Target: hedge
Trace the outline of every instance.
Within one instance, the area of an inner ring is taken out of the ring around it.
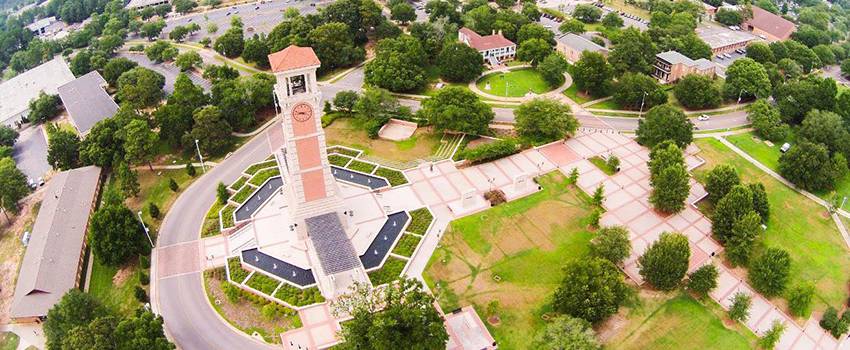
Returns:
[[[221,212],[222,224],[223,228],[229,228],[235,226],[235,221],[233,214],[237,208],[231,205],[226,205]]]
[[[302,289],[293,286],[286,283],[283,283],[275,294],[274,297],[295,306],[304,306],[323,302],[325,301],[317,287]]]
[[[430,211],[426,208],[422,208],[409,212],[411,218],[411,222],[407,229],[407,231],[415,234],[424,235],[433,220],[433,216]]]
[[[471,149],[464,150],[462,157],[473,164],[488,162],[514,154],[519,151],[517,144],[514,140],[507,139],[485,144]]]
[[[395,248],[392,252],[396,254],[408,257],[411,257],[421,239],[420,237],[410,234],[403,234],[402,237]]]
[[[365,173],[371,174],[377,166],[373,164],[360,161],[356,160],[352,160],[347,167],[349,169]]]
[[[267,276],[260,273],[256,273],[245,283],[250,287],[271,296],[277,287],[281,282],[277,280]]]
[[[268,169],[262,170],[256,174],[252,177],[249,183],[259,187],[267,180],[272,177],[280,175],[280,170],[277,168]]]
[[[250,197],[250,196],[256,189],[256,188],[249,186],[243,186],[238,192],[231,197],[231,200],[237,203],[241,204]]]
[[[409,183],[405,177],[402,172],[392,169],[383,167],[379,167],[374,174],[385,178],[389,181],[390,185],[394,187],[402,185]]]
[[[356,157],[360,154],[359,153],[358,151],[346,148],[335,146],[328,148],[327,152],[330,154],[335,153],[351,157]]]
[[[240,259],[237,257],[233,257],[228,259],[228,268],[231,280],[237,284],[243,282],[248,276],[251,273],[243,268],[242,268]]]
[[[248,178],[244,176],[241,177],[231,184],[230,188],[234,190],[240,190],[243,186],[248,180]]]
[[[349,157],[337,154],[331,154],[327,156],[330,163],[330,164],[341,167],[345,167],[345,166],[351,158]]]
[[[373,286],[377,286],[389,283],[399,278],[406,264],[404,260],[392,257],[389,257],[380,269],[373,271],[368,274]]]

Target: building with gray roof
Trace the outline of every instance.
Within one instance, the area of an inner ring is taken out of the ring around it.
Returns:
[[[588,51],[593,52],[597,52],[607,57],[609,50],[579,35],[571,33],[567,33],[556,38],[556,50],[564,55],[568,62],[573,63],[579,60],[583,52]]]
[[[10,311],[12,320],[16,322],[32,322],[45,317],[48,311],[68,290],[78,287],[86,243],[86,234],[90,215],[93,210],[99,188],[101,169],[95,165],[66,171],[55,175],[46,190],[39,213],[34,224],[28,246],[22,262]]]
[[[55,58],[36,67],[20,74],[0,84],[0,124],[13,127],[19,125],[29,113],[29,102],[33,99],[38,97],[41,92],[53,95],[57,94],[57,88],[75,79],[67,64],[62,56],[56,56]]]
[[[693,60],[678,52],[674,51],[666,51],[656,55],[656,61],[654,67],[653,76],[663,83],[671,83],[677,81],[686,75],[691,74],[705,75],[713,78],[716,74],[715,68],[716,64],[704,58]]]
[[[108,84],[97,71],[93,71],[61,86],[57,89],[60,97],[72,123],[83,138],[97,122],[112,117],[118,109],[118,106],[110,95],[106,93],[105,88]]]

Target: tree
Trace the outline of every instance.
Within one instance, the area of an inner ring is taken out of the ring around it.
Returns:
[[[545,81],[552,87],[561,86],[565,80],[564,74],[569,67],[569,63],[566,60],[560,53],[554,52],[548,56],[538,65],[537,70],[542,76]]]
[[[567,262],[564,268],[564,277],[553,298],[553,306],[556,311],[594,323],[602,320],[616,313],[625,300],[628,290],[622,276],[616,266],[610,261],[600,258],[586,258]]]
[[[29,188],[27,184],[26,176],[16,167],[15,163],[11,157],[0,158],[0,206],[6,211],[17,213],[18,209],[17,203],[25,196],[29,193]]]
[[[654,107],[648,111],[644,119],[639,120],[638,127],[636,134],[638,143],[651,148],[660,143],[667,140],[671,140],[680,148],[684,148],[693,141],[693,126],[681,110],[669,104]]]
[[[687,286],[692,291],[702,297],[704,297],[714,289],[717,287],[717,279],[719,275],[717,268],[712,264],[706,264],[699,268],[689,275]]]
[[[621,75],[626,72],[631,72],[647,74],[651,74],[655,61],[656,47],[648,33],[642,32],[634,28],[630,27],[622,31],[612,49],[608,59],[617,75]]]
[[[461,23],[460,14],[457,10],[457,4],[453,2],[441,0],[429,0],[426,4],[425,11],[429,16],[429,22],[434,22],[441,18],[446,18],[453,23]]]
[[[742,99],[755,98],[766,98],[771,95],[771,84],[766,71],[762,65],[752,59],[746,58],[742,58],[735,61],[727,68],[724,89],[724,94],[727,99],[736,99],[740,96]]]
[[[68,331],[65,338],[61,340],[60,344],[56,348],[67,349],[106,349],[113,348],[115,340],[113,334],[117,321],[114,316],[99,317],[87,324],[83,324],[75,327]]]
[[[334,68],[349,66],[364,59],[365,55],[363,49],[357,47],[347,25],[340,23],[326,23],[311,30],[308,35],[308,39],[315,51],[322,64],[320,70],[324,72]]]
[[[403,25],[416,19],[416,15],[415,10],[409,3],[404,2],[395,5],[391,7],[391,19],[399,22]]]
[[[138,196],[141,190],[138,180],[138,172],[130,168],[126,161],[120,161],[115,167],[115,178],[117,182],[118,188],[123,195],[127,197],[134,196]]]
[[[798,79],[804,74],[801,66],[797,62],[790,58],[783,58],[777,62],[777,68],[781,71],[783,75],[786,80]]]
[[[47,94],[42,90],[37,97],[29,101],[28,107],[29,111],[27,118],[30,122],[37,123],[41,123],[45,122],[58,114],[61,101],[58,95],[51,95]]]
[[[12,147],[15,143],[19,137],[19,133],[10,127],[5,125],[0,125],[0,146],[5,146]]]
[[[767,297],[779,295],[785,290],[789,276],[791,260],[787,251],[777,248],[768,248],[764,253],[755,260],[750,268],[749,279],[754,289],[755,289]]]
[[[700,109],[713,108],[719,106],[721,102],[721,91],[718,85],[712,79],[702,75],[694,74],[688,74],[679,81],[676,85],[674,92],[676,99],[685,107],[689,109]]]
[[[161,19],[157,21],[148,22],[142,25],[139,31],[139,34],[144,37],[151,41],[157,38],[165,27],[166,25],[164,20]]]
[[[418,41],[410,36],[404,35],[397,38],[384,39],[378,42],[374,59],[365,65],[365,80],[369,84],[395,92],[402,92],[415,90],[424,86],[427,80],[424,64],[427,62],[426,55]]]
[[[226,151],[232,142],[231,135],[232,129],[230,125],[221,115],[219,108],[214,106],[208,106],[198,110],[194,114],[194,125],[190,133],[185,134],[183,144],[194,144],[194,140],[198,140],[201,152],[212,155],[219,155]]]
[[[816,54],[820,61],[822,66],[826,66],[836,64],[836,57],[833,51],[826,45],[823,44],[812,47],[812,51]]]
[[[628,230],[622,226],[601,227],[596,236],[591,242],[591,252],[594,256],[606,259],[615,264],[620,264],[630,255],[631,249],[631,245],[629,238]]]
[[[641,73],[626,73],[620,77],[618,81],[615,85],[613,100],[626,109],[639,110],[647,110],[654,106],[661,105],[667,102],[667,93],[660,85],[657,80]]]
[[[529,63],[535,67],[552,53],[552,48],[549,43],[542,39],[532,38],[521,43],[517,51],[517,58],[523,61],[531,62]]]
[[[159,103],[164,94],[163,89],[165,82],[164,76],[158,73],[143,67],[136,67],[120,75],[118,82],[118,90],[116,96],[122,103],[129,103],[135,106],[142,107],[147,107],[154,106]]]
[[[788,307],[791,314],[797,317],[809,317],[811,303],[814,295],[814,286],[808,282],[804,282],[795,286],[788,290],[786,297],[788,303]]]
[[[592,5],[588,4],[580,4],[576,5],[571,16],[585,23],[594,23],[598,22],[602,15],[602,10]]]
[[[244,48],[244,40],[241,26],[230,28],[227,32],[216,39],[213,45],[213,49],[220,54],[229,58],[234,58],[240,56]]]
[[[590,323],[582,319],[566,316],[558,316],[547,324],[544,329],[540,330],[535,337],[532,348],[543,350],[562,350],[566,349],[577,350],[595,350],[602,349]]]
[[[774,349],[775,345],[779,342],[786,327],[785,325],[777,320],[774,320],[770,328],[765,332],[763,336],[759,338],[758,344],[760,348],[765,349]],[[763,1],[768,1],[769,4],[773,4],[773,2],[768,0],[760,0]]]
[[[604,189],[604,184],[599,184],[594,191],[594,192],[591,198],[591,203],[597,207],[601,207],[603,203],[605,198]],[[592,225],[595,226],[597,225]]]
[[[529,23],[520,27],[517,33],[517,42],[522,43],[528,40],[533,39],[539,39],[543,40],[548,43],[549,43],[550,47],[555,45],[554,33],[550,30],[538,23]]]
[[[109,60],[105,66],[103,70],[103,77],[111,87],[117,87],[117,83],[118,79],[123,73],[128,71],[134,68],[139,64],[126,58],[121,57],[117,57]]]
[[[850,154],[850,132],[847,131],[850,125],[846,125],[841,117],[833,112],[816,110],[808,112],[797,133],[798,137],[814,143],[818,143],[827,147],[831,154],[837,153],[841,153],[845,155]]]
[[[439,130],[450,130],[478,135],[486,132],[495,115],[490,106],[481,101],[472,91],[459,87],[450,86],[440,90],[431,98],[424,101],[420,112],[433,125]]]
[[[430,60],[434,60],[442,50],[443,46],[446,42],[445,38],[447,34],[446,31],[448,26],[452,24],[444,23],[418,22],[414,22],[410,24],[409,29],[410,35],[417,39]]]
[[[787,124],[783,122],[777,109],[771,105],[764,99],[759,99],[748,107],[748,117],[756,134],[764,138],[774,142],[779,142],[785,140],[790,130]]]
[[[183,26],[176,26],[176,27],[172,29],[172,31],[168,33],[168,38],[174,41],[178,42],[182,42],[188,34],[189,32],[188,28]]]
[[[740,25],[743,21],[743,16],[740,11],[724,8],[720,8],[715,15],[715,20],[727,26]]]
[[[480,76],[484,69],[484,62],[480,53],[475,49],[460,42],[452,42],[446,44],[437,57],[437,62],[440,74],[443,79],[452,82],[469,82]]]
[[[434,298],[423,290],[420,282],[412,279],[402,279],[383,290],[374,290],[370,291],[368,287],[358,284],[352,294],[342,297],[339,308],[345,308],[345,312],[351,315],[351,320],[342,325],[341,336],[343,342],[338,345],[343,349],[376,349],[380,350],[417,348],[422,349],[436,349],[444,347],[448,337],[442,318],[433,306]]]
[[[105,265],[118,267],[130,258],[142,254],[148,254],[151,248],[145,237],[145,233],[132,211],[125,206],[120,204],[109,204],[101,207],[93,214],[89,227],[89,235],[88,240],[96,258]]]
[[[176,66],[180,68],[182,72],[188,71],[196,67],[200,67],[202,65],[203,61],[199,53],[195,51],[190,50],[177,56],[174,62]]]
[[[536,98],[522,104],[514,111],[515,117],[515,125],[518,135],[523,138],[528,140],[532,140],[536,143],[544,143],[555,140],[561,139],[568,135],[572,134],[578,128],[578,122],[573,116],[569,105],[561,103],[556,100],[543,98]]]
[[[748,187],[744,185],[736,185],[723,197],[715,204],[715,210],[712,217],[712,231],[715,236],[721,242],[725,242],[730,239],[734,234],[734,224],[741,218],[753,211],[753,205],[752,194]]]
[[[348,113],[352,113],[359,99],[359,96],[356,91],[348,90],[337,92],[333,100],[333,105],[337,111]]]
[[[68,170],[76,167],[79,162],[79,155],[80,139],[74,132],[53,126],[48,129],[49,142],[47,158],[48,163],[55,169],[62,170]]]
[[[717,203],[721,199],[735,186],[740,184],[740,179],[735,168],[728,164],[721,164],[716,166],[707,173],[705,189],[708,193],[708,197],[713,203]]]
[[[657,241],[652,244],[638,260],[640,275],[653,286],[658,289],[664,291],[668,291],[676,288],[684,277],[687,271],[690,254],[690,250],[687,237],[679,233],[672,233],[664,232]]]
[[[605,57],[601,53],[590,51],[584,51],[581,55],[580,59],[574,65],[572,71],[573,81],[579,89],[592,96],[605,96],[610,88],[614,74],[614,70],[608,63]]]
[[[783,42],[783,43],[787,50],[787,57],[791,58],[799,64],[802,68],[804,73],[809,73],[812,69],[820,67],[822,63],[816,53],[811,49],[805,45],[794,40],[788,40]]]
[[[750,58],[757,62],[762,64],[777,61],[773,53],[768,44],[758,42],[750,44],[747,48],[746,57]]]
[[[689,194],[690,186],[688,182],[689,178],[686,170],[683,165],[675,165],[663,169],[659,175],[653,182],[652,191],[649,200],[657,210],[666,213],[677,213],[683,210],[685,206],[685,202]]]
[[[742,322],[746,321],[747,318],[749,318],[749,310],[751,303],[751,297],[743,292],[738,292],[733,296],[732,303],[729,309],[728,314],[730,318],[735,321]]]
[[[43,328],[46,339],[46,344],[49,349],[56,349],[60,348],[63,341],[74,328],[88,325],[91,322],[99,317],[106,316],[107,312],[97,299],[77,288],[72,288],[65,293],[59,301],[48,312]]]
[[[755,212],[759,215],[763,223],[767,223],[770,215],[770,205],[767,196],[765,186],[761,183],[751,183],[747,185],[752,195],[753,201],[753,208]]]
[[[208,34],[214,34],[218,31],[219,27],[218,27],[217,23],[213,22],[209,22],[207,25],[207,30]]]
[[[838,89],[836,82],[830,78],[822,78],[815,75],[810,75],[800,79],[788,81],[776,88],[773,94],[776,103],[780,113],[786,123],[794,125],[800,124],[809,112],[816,109],[821,110],[833,110],[835,106]]]
[[[842,154],[837,153],[831,157],[826,146],[803,140],[779,157],[779,173],[785,178],[796,185],[808,191],[820,191],[832,189],[837,181],[847,174],[846,158]]]
[[[619,15],[618,13],[614,12],[609,12],[603,17],[601,22],[604,27],[610,29],[619,28],[623,27],[624,23],[623,19]]]
[[[828,330],[833,337],[838,338],[844,333],[846,333],[850,324],[845,316],[847,313],[846,310],[840,319],[838,316],[837,310],[830,305],[824,313],[819,323],[819,324],[823,329]]]
[[[181,14],[185,14],[192,11],[198,4],[192,0],[174,0],[172,3],[175,11]]]
[[[219,204],[223,205],[227,204],[228,199],[230,198],[230,194],[225,184],[221,182],[219,182],[216,192],[216,197],[219,203]]]
[[[558,27],[559,31],[563,33],[569,33],[580,34],[585,32],[584,23],[576,19],[567,19]]]
[[[209,65],[204,68],[203,78],[208,80],[214,85],[220,81],[229,80],[233,80],[239,78],[239,73],[236,69],[226,65]]]
[[[124,140],[124,148],[127,161],[134,164],[148,163],[151,171],[153,171],[151,162],[156,154],[156,148],[159,140],[158,136],[150,127],[146,121],[137,119],[131,121],[122,128],[120,137]]]
[[[169,350],[177,348],[167,338],[164,333],[162,317],[155,314],[147,310],[139,309],[134,316],[121,320],[117,325],[114,332],[114,338],[117,340],[117,349],[139,349],[162,350]]]
[[[731,236],[726,243],[726,254],[733,266],[738,265],[746,265],[749,261],[755,242],[761,230],[761,217],[755,211],[751,211],[734,221],[732,228]]]
[[[682,150],[671,140],[667,140],[658,144],[652,148],[650,152],[648,165],[650,172],[650,184],[658,178],[663,171],[665,169],[672,166],[679,165],[685,166]]]

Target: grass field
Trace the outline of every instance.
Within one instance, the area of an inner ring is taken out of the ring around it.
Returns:
[[[539,72],[530,68],[525,69],[518,69],[503,73],[495,73],[489,74],[478,80],[476,84],[480,90],[492,95],[512,97],[520,97],[525,96],[528,92],[532,92],[536,94],[541,94],[552,90],[548,83],[544,80]],[[490,86],[489,90],[486,89],[488,82]]]
[[[139,269],[137,264],[125,268],[120,272],[124,277],[118,278],[119,281],[114,281],[116,274],[119,273],[119,269],[101,264],[93,257],[94,258],[89,289],[89,293],[101,302],[106,307],[114,313],[125,315],[131,315],[135,310],[141,306],[141,303],[135,299],[134,294],[135,286],[140,285],[139,280]]]
[[[696,143],[703,151],[699,154],[708,162],[694,173],[697,179],[703,181],[708,170],[719,164],[725,163],[734,166],[744,182],[761,182],[765,185],[771,207],[771,213],[767,229],[759,241],[756,254],[766,247],[778,247],[786,250],[790,253],[792,260],[791,274],[792,278],[790,285],[805,281],[813,283],[815,287],[815,295],[814,310],[823,310],[827,304],[837,307],[847,300],[847,284],[850,273],[850,254],[835,225],[824,208],[787,187],[733,152],[716,139],[697,139]]]
[[[170,207],[177,198],[180,192],[190,185],[195,178],[189,176],[185,169],[169,170],[157,170],[152,172],[147,169],[139,169],[139,182],[141,189],[139,196],[127,199],[126,203],[131,210],[136,211],[141,210],[146,223],[148,223],[156,230]],[[154,219],[150,216],[149,207],[149,203],[153,203],[160,209],[160,218]],[[177,192],[171,191],[169,184],[169,179],[174,179],[178,186]]]
[[[597,99],[596,97],[591,96],[579,91],[577,85],[573,84],[570,87],[563,91],[563,94],[568,97],[576,103],[581,104]]]
[[[362,150],[365,154],[392,161],[408,161],[425,158],[433,154],[440,146],[441,135],[437,133],[432,133],[429,128],[419,128],[410,139],[398,142],[380,139],[370,139],[364,129],[355,118],[343,118],[335,121],[325,129],[327,144],[332,145],[341,145]]]
[[[625,329],[616,337],[608,342],[608,348],[622,350],[652,349],[656,350],[669,349],[695,349],[706,350],[711,349],[726,350],[755,348],[756,336],[740,324],[735,324],[733,329],[725,328],[722,319],[724,314],[721,308],[711,300],[704,301],[711,304],[706,305],[685,294],[679,294],[670,299],[652,300],[643,300],[643,307],[632,310],[628,317],[629,322]]]
[[[526,348],[528,339],[543,325],[542,314],[550,311],[549,298],[562,279],[561,268],[567,260],[583,258],[588,252],[588,243],[594,234],[586,230],[590,208],[585,195],[578,190],[567,185],[565,177],[557,171],[539,178],[544,190],[532,195],[453,222],[427,267],[424,276],[432,291],[436,292],[441,307],[446,311],[473,304],[483,319],[496,315],[502,320],[498,326],[488,326],[502,349]]]

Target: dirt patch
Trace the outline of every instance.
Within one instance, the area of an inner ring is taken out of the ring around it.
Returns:
[[[17,216],[9,215],[10,222],[5,221],[7,216],[0,214],[0,287],[0,320],[0,324],[6,324],[10,322],[10,309],[21,261],[25,251],[21,238],[24,231],[30,229],[36,217],[44,191],[40,191],[28,197],[22,202],[20,210]]]
[[[531,249],[535,246],[523,233],[520,227],[519,227],[511,220],[505,220],[504,228],[497,238],[498,239],[495,243],[506,255],[510,256],[525,250]]]
[[[131,263],[123,267],[116,272],[112,279],[113,285],[118,286],[122,285],[130,278],[134,275],[135,271],[135,263]]]
[[[555,248],[554,244],[547,234],[548,230],[545,232],[526,215],[516,217],[516,224],[520,229],[535,245],[543,250],[549,251]]]
[[[466,149],[473,149],[482,145],[492,143],[497,141],[494,139],[487,138],[483,137],[480,137],[471,141],[467,144]]]

